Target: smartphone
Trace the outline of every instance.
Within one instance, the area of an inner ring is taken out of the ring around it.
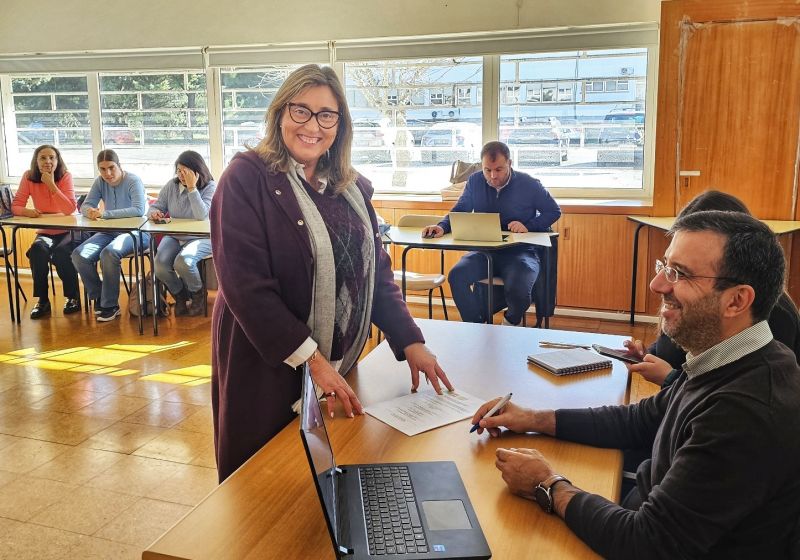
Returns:
[[[156,224],[167,224],[171,222],[170,218],[157,218],[152,221]]]
[[[633,355],[628,354],[625,350],[613,349],[597,344],[592,344],[592,348],[601,355],[620,360],[621,361],[633,364],[641,363],[643,360]]]

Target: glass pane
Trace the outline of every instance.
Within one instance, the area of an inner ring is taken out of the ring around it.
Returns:
[[[87,79],[82,76],[33,75],[24,77],[16,77],[11,80],[11,104],[13,109],[7,117],[16,134],[5,137],[7,168],[10,176],[21,176],[30,166],[30,162],[34,149],[42,144],[52,144],[58,148],[70,172],[77,178],[89,178],[94,176],[94,171],[88,103]]]
[[[508,55],[501,57],[500,109],[500,139],[508,143],[515,167],[536,176],[549,188],[615,188],[642,189],[647,53],[646,49],[618,49],[614,50]],[[517,101],[511,101],[507,93],[518,87]]]
[[[247,146],[254,146],[264,136],[264,119],[267,108],[279,87],[290,73],[301,65],[278,65],[257,69],[221,71],[224,161],[224,165],[228,164],[235,153],[243,150]]]
[[[105,74],[100,75],[100,99],[104,146],[115,150],[125,168],[140,176],[146,184],[163,184],[173,176],[175,159],[183,151],[191,149],[200,153],[210,165],[209,154],[208,125],[205,73],[188,72]]]
[[[451,166],[454,160],[477,161],[482,145],[482,59],[477,57],[375,61],[345,63],[345,86],[350,109],[354,120],[353,165],[371,181],[377,190],[387,192],[436,192],[449,184]]]

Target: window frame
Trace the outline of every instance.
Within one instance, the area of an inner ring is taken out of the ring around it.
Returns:
[[[98,79],[100,73],[135,71],[205,71],[209,134],[210,168],[217,178],[221,173],[224,159],[220,70],[266,67],[275,64],[318,62],[330,64],[340,77],[344,78],[344,63],[369,60],[482,56],[484,63],[483,78],[476,90],[478,100],[482,102],[483,142],[495,139],[499,136],[498,118],[500,91],[499,55],[632,48],[647,49],[646,109],[642,189],[622,189],[550,188],[551,193],[557,197],[644,200],[652,200],[654,167],[658,58],[658,26],[655,22],[480,33],[462,33],[409,37],[316,41],[278,45],[230,46],[130,51],[111,51],[88,53],[39,54],[34,64],[18,55],[0,56],[0,116],[3,136],[8,137],[10,125],[5,116],[14,109],[10,93],[11,77],[47,74],[86,76],[88,81],[92,152],[97,153],[103,146]],[[9,176],[6,163],[6,138],[0,144],[0,181],[17,183],[21,177]],[[88,187],[95,178],[75,179],[76,187]],[[516,94],[527,101],[531,98],[530,89]],[[559,80],[554,79],[555,94],[558,99]],[[539,85],[539,95],[543,101],[544,83]],[[161,185],[148,185],[147,189],[158,189]]]

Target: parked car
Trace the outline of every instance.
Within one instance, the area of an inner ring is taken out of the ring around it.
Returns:
[[[599,144],[642,144],[644,135],[644,123],[645,115],[643,111],[612,111],[604,117],[604,125],[600,132],[599,139]]]
[[[137,139],[133,131],[129,129],[106,129],[104,132],[104,143],[109,144],[132,144],[137,142]]]
[[[426,130],[421,140],[421,162],[426,163],[440,162],[449,164],[456,160],[471,161],[477,161],[482,147],[482,132],[480,126],[474,123],[452,122],[436,123]]]
[[[389,149],[390,141],[385,131],[378,122],[367,120],[353,121],[352,161],[355,163],[385,163],[391,160]]]
[[[597,151],[597,167],[643,167],[644,121],[645,115],[643,111],[621,110],[623,111],[613,111],[606,115],[603,127],[600,131],[599,140],[599,147]]]
[[[507,139],[507,143],[512,153],[512,160],[519,166],[559,165],[568,158],[569,139],[563,132],[557,121],[536,121],[511,130]]]

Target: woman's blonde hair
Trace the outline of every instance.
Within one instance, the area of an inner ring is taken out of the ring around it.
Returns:
[[[334,141],[327,153],[320,158],[316,172],[327,176],[329,186],[337,193],[345,189],[347,185],[355,180],[357,173],[351,166],[352,120],[341,83],[332,68],[312,64],[300,67],[290,74],[277,91],[268,108],[265,118],[265,137],[252,149],[264,160],[271,172],[287,172],[290,165],[290,154],[283,140],[280,126],[282,117],[290,101],[310,87],[329,86],[338,104],[339,119]]]

